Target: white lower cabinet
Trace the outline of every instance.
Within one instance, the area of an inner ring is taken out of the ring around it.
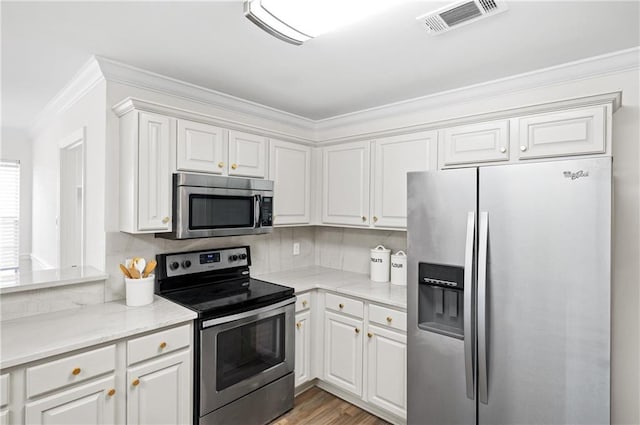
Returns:
[[[115,422],[116,410],[115,387],[115,375],[92,382],[83,384],[64,391],[56,392],[50,396],[25,404],[25,424],[49,424],[69,425],[73,424],[86,425],[111,424]]]
[[[362,375],[363,343],[362,332],[363,324],[362,320],[326,311],[325,316],[325,368],[324,379],[342,389],[358,396],[362,396]]]
[[[191,422],[190,394],[191,390],[191,350],[161,357],[155,360],[147,361],[134,367],[130,367],[127,372],[127,424],[187,424]]]
[[[305,312],[296,313],[295,320],[296,324],[295,337],[295,387],[303,384],[309,380],[311,376],[311,315],[310,311],[303,311]]]
[[[10,400],[9,395],[9,374],[4,374],[0,376],[0,425],[6,425],[10,423],[10,415],[8,405]]]
[[[385,329],[378,326],[369,325],[367,332],[367,401],[381,408],[389,411],[401,417],[406,417],[407,397],[407,355],[406,334],[399,332]]]

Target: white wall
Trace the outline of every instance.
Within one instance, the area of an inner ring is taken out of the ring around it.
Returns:
[[[21,257],[28,257],[31,253],[32,206],[32,143],[26,131],[19,129],[2,127],[2,141],[0,149],[0,159],[20,160],[20,197],[19,252]]]
[[[59,146],[61,141],[83,127],[86,129],[86,159],[85,208],[86,228],[85,236],[86,244],[86,265],[92,266],[101,270],[105,269],[105,233],[104,229],[105,197],[105,151],[106,119],[105,109],[106,101],[106,81],[101,81],[69,108],[55,117],[33,137],[33,190],[32,253],[36,258],[52,267],[58,267],[58,240],[56,218],[58,211],[59,160]]]

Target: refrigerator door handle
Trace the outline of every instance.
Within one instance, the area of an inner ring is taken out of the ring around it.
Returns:
[[[478,274],[478,299],[477,303],[478,313],[478,367],[479,371],[478,376],[479,385],[478,392],[480,402],[488,405],[488,388],[487,365],[487,263],[488,241],[488,212],[480,212],[479,223]]]
[[[472,400],[475,398],[475,386],[474,378],[475,374],[474,361],[474,349],[475,343],[474,332],[475,328],[474,323],[473,300],[473,265],[475,238],[475,212],[469,212],[467,219],[467,229],[465,249],[464,288],[463,300],[464,304],[464,347],[465,369],[466,387],[467,397]]]

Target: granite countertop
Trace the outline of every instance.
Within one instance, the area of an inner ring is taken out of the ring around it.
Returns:
[[[42,314],[0,322],[1,334],[0,361],[0,370],[74,350],[127,337],[133,335],[192,320],[198,316],[193,311],[155,295],[153,304],[140,307],[127,307],[123,300]]]
[[[109,277],[107,274],[92,267],[72,267],[60,269],[49,269],[30,271],[21,271],[15,274],[0,277],[0,294],[4,294],[30,290],[68,285],[105,280]]]
[[[311,266],[302,268],[253,276],[254,278],[294,288],[296,293],[301,293],[313,289],[322,289],[353,296],[403,309],[407,306],[407,298],[406,286],[396,285],[371,281],[368,275],[364,274],[349,272],[317,266]]]

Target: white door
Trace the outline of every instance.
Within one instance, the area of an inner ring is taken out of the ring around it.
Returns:
[[[369,226],[369,200],[370,142],[359,142],[327,147],[323,151],[323,223],[362,226]]]
[[[602,107],[584,108],[567,111],[550,113],[518,118],[520,159],[603,153],[605,152],[606,130],[605,124],[606,108]]]
[[[309,380],[310,376],[310,358],[311,354],[310,349],[311,336],[310,331],[310,311],[296,313],[295,354],[295,386],[302,384]]]
[[[97,381],[81,385],[69,390],[57,392],[49,396],[34,402],[30,402],[25,405],[25,423],[30,424],[63,425],[74,425],[113,424],[115,420],[116,406],[115,377],[111,376]]]
[[[507,161],[509,157],[509,120],[497,120],[442,129],[442,139],[441,143],[442,161],[445,166],[473,163],[499,161]]]
[[[183,120],[178,120],[177,141],[177,170],[184,171],[189,171],[219,174],[226,174],[226,143],[224,137],[224,129],[207,124]]]
[[[261,178],[265,178],[267,169],[266,165],[267,145],[267,141],[264,137],[237,131],[229,131],[229,165],[228,174],[232,176],[239,176]]]
[[[187,424],[192,422],[191,391],[192,382],[190,362],[191,356],[191,350],[170,355],[129,368],[127,372],[127,421],[128,425],[139,424]]]
[[[373,171],[373,196],[372,221],[374,226],[406,228],[407,214],[407,172],[433,170],[437,169],[437,132],[431,131],[380,139],[375,142],[375,157]]]
[[[271,139],[270,143],[269,176],[274,182],[274,224],[306,224],[310,222],[310,206],[311,190],[310,186],[311,172],[311,148],[305,146]]]
[[[171,186],[170,147],[175,140],[171,135],[171,120],[167,117],[151,113],[141,112],[139,116],[139,125],[138,176],[139,180],[138,189],[138,231],[171,231]]]
[[[363,355],[362,320],[343,316],[329,312],[325,312],[325,380],[341,388],[358,396],[362,396],[362,366]]]
[[[406,338],[405,334],[370,325],[367,334],[367,357],[368,361],[367,388],[367,398],[369,402],[394,414],[401,417],[406,417],[407,395],[407,357]]]

